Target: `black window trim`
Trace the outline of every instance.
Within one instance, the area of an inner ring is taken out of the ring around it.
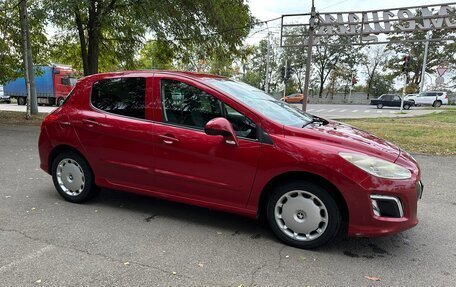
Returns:
[[[126,118],[140,121],[145,122],[154,123],[155,121],[147,119],[147,118],[142,119],[142,118],[133,117],[125,115],[119,114],[114,113],[99,109],[92,104],[92,96],[93,86],[97,83],[103,80],[119,79],[130,78],[144,78],[146,82],[146,87],[144,97],[145,95],[145,117],[147,117],[147,88],[147,78],[149,77],[125,77],[119,76],[121,77],[112,77],[100,79],[92,83],[90,90],[90,96],[89,101],[90,107],[96,111],[98,111],[107,114]]]

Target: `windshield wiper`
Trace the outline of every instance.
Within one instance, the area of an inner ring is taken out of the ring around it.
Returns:
[[[302,128],[303,128],[310,124],[318,124],[320,126],[325,125],[329,123],[328,121],[322,118],[315,116],[313,116],[311,121],[308,122],[303,125]]]

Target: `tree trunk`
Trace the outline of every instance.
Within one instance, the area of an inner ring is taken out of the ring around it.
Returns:
[[[27,109],[26,118],[29,119],[30,115],[34,115],[38,113],[37,101],[33,62],[32,51],[30,41],[27,10],[27,0],[22,0],[19,4],[20,17],[22,37],[23,41],[23,55],[25,75],[26,88],[27,98]]]
[[[98,66],[99,46],[100,28],[101,30],[100,23],[100,19],[98,19],[100,15],[99,11],[100,7],[97,7],[96,4],[97,1],[91,0],[91,4],[89,8],[89,13],[87,29],[88,33],[87,59],[88,69],[88,75],[94,74],[98,73]]]
[[[76,5],[75,10],[75,19],[78,31],[81,49],[81,54],[83,66],[83,71],[85,76],[89,75],[88,59],[87,52],[87,44],[86,42],[84,30],[78,7]]]

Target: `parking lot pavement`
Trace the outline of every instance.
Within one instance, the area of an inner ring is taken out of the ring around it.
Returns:
[[[25,112],[26,110],[26,106],[21,106],[14,103],[9,104],[1,103],[0,104],[0,111],[12,111]],[[58,107],[48,106],[38,106],[38,111],[41,113],[49,113],[56,109]]]
[[[37,139],[39,127],[0,126],[0,286],[246,286],[326,286],[330,285],[377,286],[453,286],[456,279],[456,223],[456,201],[454,168],[456,157],[416,156],[421,166],[425,188],[423,198],[419,203],[419,226],[391,237],[373,239],[353,238],[312,251],[301,250],[287,246],[278,241],[267,228],[252,220],[233,215],[126,193],[103,190],[99,197],[87,204],[73,204],[63,201],[54,190],[51,177],[38,168]],[[370,281],[366,276],[380,278],[379,282]]]

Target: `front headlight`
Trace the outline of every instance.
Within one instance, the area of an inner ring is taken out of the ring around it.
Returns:
[[[352,153],[340,152],[339,155],[346,160],[354,165],[370,174],[381,178],[392,179],[407,179],[411,178],[411,173],[409,170],[398,165],[378,158],[369,156],[364,154]]]

